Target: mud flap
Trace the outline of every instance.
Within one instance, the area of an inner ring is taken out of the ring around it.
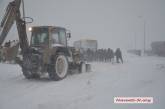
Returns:
[[[91,64],[86,64],[86,72],[91,72]]]

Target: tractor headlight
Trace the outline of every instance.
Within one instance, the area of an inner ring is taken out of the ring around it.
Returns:
[[[29,29],[30,33],[32,31],[32,27],[29,27],[28,31]]]

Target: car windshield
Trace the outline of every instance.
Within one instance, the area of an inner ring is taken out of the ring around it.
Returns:
[[[48,43],[48,38],[49,40],[48,35],[48,31],[36,31],[32,33],[31,45],[44,45]]]

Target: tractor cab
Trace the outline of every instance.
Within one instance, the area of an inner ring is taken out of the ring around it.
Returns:
[[[47,46],[51,47],[52,46],[60,45],[61,46],[65,46],[66,48],[67,44],[67,38],[71,37],[69,36],[71,35],[66,33],[66,29],[64,28],[59,27],[45,26],[37,26],[39,27],[35,27],[29,28],[29,31],[33,32],[31,34],[31,41],[30,45],[36,47]]]

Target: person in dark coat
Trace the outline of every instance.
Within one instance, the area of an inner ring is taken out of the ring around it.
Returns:
[[[111,48],[110,52],[111,56],[110,54],[110,58],[112,65],[114,62],[114,55],[115,55],[113,50]]]
[[[116,52],[115,53],[117,63],[119,63],[119,60],[123,63],[122,53],[120,49],[121,48],[117,48]]]

